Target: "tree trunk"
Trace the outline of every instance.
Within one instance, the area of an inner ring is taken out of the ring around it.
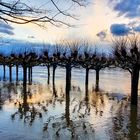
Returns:
[[[6,69],[4,64],[3,66],[3,78],[4,82],[6,78]]]
[[[53,65],[53,86],[55,83],[55,71],[57,66],[55,65]]]
[[[26,89],[27,77],[27,67],[25,66],[23,66],[23,85],[24,93],[26,93]]]
[[[87,67],[86,72],[86,74],[85,85],[88,85],[89,75],[89,69]]]
[[[138,89],[139,75],[139,69],[136,65],[133,69],[131,77],[131,105],[137,105],[138,99]]]
[[[28,67],[28,81],[30,85],[31,83],[31,67]]]
[[[9,81],[12,82],[12,66],[9,66]]]
[[[66,68],[66,94],[67,92],[68,91],[69,91],[71,87],[71,65],[67,65]]]
[[[48,70],[48,82],[47,82],[49,86],[50,82],[50,68],[49,64],[47,68]]]
[[[99,70],[97,68],[96,73],[96,80],[95,91],[99,91]]]
[[[18,65],[16,65],[16,82],[18,82]]]
[[[32,77],[33,71],[33,67],[31,67],[30,70],[31,80],[30,78],[31,82],[32,84]]]

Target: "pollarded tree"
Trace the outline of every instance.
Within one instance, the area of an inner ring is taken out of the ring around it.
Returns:
[[[20,65],[18,58],[18,53],[17,55],[16,51],[11,54],[11,55],[13,59],[13,62],[12,62],[15,67],[16,65],[16,80],[18,83],[18,75],[19,63]]]
[[[111,61],[109,57],[108,57],[103,54],[101,54],[97,52],[97,48],[96,47],[94,51],[94,48],[89,48],[89,44],[87,43],[83,45],[85,46],[83,47],[85,47],[83,56],[79,59],[79,62],[82,67],[86,69],[86,73],[85,84],[87,87],[88,88],[87,84],[88,85],[89,70],[91,69],[95,70],[96,74],[96,78],[95,91],[99,91],[99,74],[100,70],[104,69],[105,68],[110,66],[111,65]]]
[[[91,69],[95,70],[96,74],[96,80],[95,91],[99,91],[99,74],[101,70],[106,68],[110,66],[111,65],[111,61],[110,57],[105,56],[105,54],[95,54],[97,53],[93,54],[92,59],[91,65]]]
[[[3,80],[5,80],[6,76],[6,57],[4,53],[2,51],[0,54],[0,65],[3,65]]]
[[[12,82],[12,68],[14,65],[14,54],[12,53],[6,57],[6,64],[9,68],[9,81]]]
[[[138,95],[138,87],[139,79],[140,63],[140,46],[139,41],[140,41],[138,36],[134,36],[129,38],[128,37],[116,39],[115,42],[114,54],[116,61],[116,65],[121,68],[130,72],[131,76],[131,104],[133,105],[137,105]]]
[[[39,58],[36,52],[34,51],[30,51],[29,56],[30,58],[28,64],[28,76],[29,84],[31,84],[32,80],[32,68],[37,65],[39,64]]]
[[[34,64],[34,62],[33,59],[34,61],[34,57],[36,62],[36,54],[35,54],[31,52],[30,53],[30,49],[29,51],[26,47],[25,50],[24,50],[20,53],[18,55],[19,64],[22,66],[23,70],[23,89],[24,89],[23,93],[26,93],[27,79],[27,69],[30,65],[31,60]]]
[[[60,59],[61,56],[64,50],[64,48],[62,48],[60,44],[56,44],[55,46],[54,44],[54,47],[52,59],[52,64],[51,64],[53,68],[53,72],[52,76],[53,80],[52,78],[53,84],[54,87],[55,85],[55,71],[61,60]]]
[[[63,54],[60,58],[60,66],[65,67],[66,69],[66,93],[67,91],[68,90],[69,90],[71,86],[71,74],[72,68],[78,66],[77,59],[78,59],[79,43],[77,41],[71,42],[65,41],[67,42],[62,43],[62,47],[66,48],[65,49],[65,52]]]
[[[48,76],[48,81],[47,82],[49,86],[50,82],[50,68],[52,64],[52,59],[53,57],[49,54],[50,48],[52,46],[46,46],[48,47],[44,49],[43,52],[43,53],[40,57],[40,61],[43,65],[47,66]]]
[[[83,53],[78,56],[78,61],[79,65],[83,67],[85,70],[86,68],[86,73],[85,82],[86,90],[88,90],[88,83],[89,79],[88,81],[89,77],[89,71],[91,68],[91,62],[92,58],[91,53],[92,49],[89,47],[89,43],[85,42],[87,43],[84,43],[82,46],[84,47],[81,47],[82,52],[81,50],[81,52]]]

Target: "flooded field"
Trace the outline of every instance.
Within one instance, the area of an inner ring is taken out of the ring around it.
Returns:
[[[95,92],[95,72],[91,70],[89,74],[89,81],[88,90],[85,86],[85,69],[72,69],[72,75],[71,88],[66,90],[65,73],[65,69],[59,68],[56,69],[56,77],[55,84],[52,84],[52,77],[50,77],[50,85],[47,84],[47,71],[46,67],[33,67],[33,80],[32,84],[27,84],[27,92],[22,92],[24,91],[22,83],[22,69],[19,69],[19,82],[16,82],[15,73],[15,69],[13,72],[12,82],[10,84],[7,76],[4,82],[2,77],[3,73],[1,73],[0,90],[0,140],[65,140],[125,140],[140,140],[140,101],[138,105],[138,108],[130,107],[130,76],[128,72],[122,71],[118,69],[110,70],[106,69],[106,70],[100,72],[100,91]],[[139,87],[139,95],[140,93],[140,85]],[[8,70],[6,74],[8,75]]]

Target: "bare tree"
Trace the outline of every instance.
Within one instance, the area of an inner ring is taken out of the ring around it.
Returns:
[[[54,44],[54,49],[52,61],[53,72],[52,76],[53,80],[52,78],[53,85],[54,87],[55,83],[55,71],[57,67],[60,62],[60,58],[63,52],[63,49],[60,44],[56,44],[55,46]]]
[[[3,65],[3,80],[7,79],[6,78],[6,57],[4,53],[2,51],[0,54],[0,65]]]
[[[50,68],[52,64],[52,55],[51,57],[49,53],[50,49],[51,46],[47,45],[49,46],[46,46],[46,48],[44,48],[42,56],[40,56],[40,61],[43,61],[40,63],[43,63],[46,67],[47,65],[48,77],[48,81],[47,82],[49,86],[50,82]]]
[[[140,63],[140,59],[139,38],[138,36],[132,36],[129,38],[130,37],[115,39],[115,45],[114,54],[116,61],[116,65],[121,68],[130,72],[131,76],[131,104],[133,105],[137,105],[138,93],[138,85],[139,79]]]
[[[110,58],[105,56],[104,54],[100,54],[97,52],[97,48],[95,48],[95,50],[92,48],[89,47],[93,45],[89,45],[89,43],[87,42],[83,44],[84,49],[84,53],[79,59],[79,63],[82,67],[86,69],[86,73],[85,84],[87,87],[88,89],[88,84],[89,70],[91,69],[95,70],[96,74],[96,79],[95,90],[98,91],[99,91],[99,74],[100,70],[105,69],[105,68],[110,66],[111,65],[110,60]]]
[[[65,67],[66,69],[66,93],[71,87],[71,72],[73,67],[77,67],[78,65],[77,61],[78,57],[79,46],[79,42],[76,41],[72,42],[67,41],[62,43],[62,47],[66,48],[65,49],[65,51],[60,59],[60,66]]]
[[[35,0],[31,0],[27,1],[23,0],[12,0],[8,1],[4,0],[0,0],[0,19],[6,22],[10,22],[18,24],[22,24],[33,23],[40,26],[44,26],[46,22],[47,23],[51,23],[52,25],[59,26],[63,25],[70,26],[72,26],[71,25],[63,20],[64,19],[59,17],[68,17],[76,19],[75,18],[75,14],[74,16],[71,12],[76,6],[84,6],[88,3],[87,2],[86,0],[68,0],[67,3],[66,10],[63,5],[64,1],[66,4],[66,1],[62,0],[47,0],[42,2],[38,2]]]

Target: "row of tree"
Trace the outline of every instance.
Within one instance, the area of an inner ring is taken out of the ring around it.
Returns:
[[[92,48],[89,43],[67,42],[60,43],[53,46],[47,46],[43,49],[41,53],[38,53],[35,51],[25,48],[25,50],[20,52],[16,52],[12,51],[12,53],[8,55],[7,56],[2,53],[0,55],[0,64],[3,65],[4,75],[4,79],[5,77],[5,66],[9,66],[9,71],[10,83],[12,80],[12,67],[16,65],[16,78],[18,81],[18,68],[21,67],[23,68],[23,86],[25,86],[27,82],[27,75],[28,73],[29,82],[33,81],[32,80],[32,68],[39,65],[42,66],[47,66],[48,74],[48,83],[49,85],[50,77],[50,67],[52,67],[53,71],[53,85],[55,82],[55,72],[57,67],[60,66],[65,68],[66,70],[66,82],[68,86],[65,87],[69,89],[71,86],[71,72],[73,67],[80,68],[84,68],[86,71],[85,85],[86,85],[88,89],[88,84],[89,70],[92,70],[91,69],[96,71],[96,83],[95,90],[98,91],[99,89],[99,71],[107,67],[120,67],[124,69],[129,71],[131,75],[131,103],[137,105],[138,89],[139,76],[140,64],[140,58],[139,41],[138,37],[136,37],[132,39],[126,38],[121,38],[115,40],[115,47],[113,47],[113,52],[111,56],[101,53],[97,51],[97,48]]]

